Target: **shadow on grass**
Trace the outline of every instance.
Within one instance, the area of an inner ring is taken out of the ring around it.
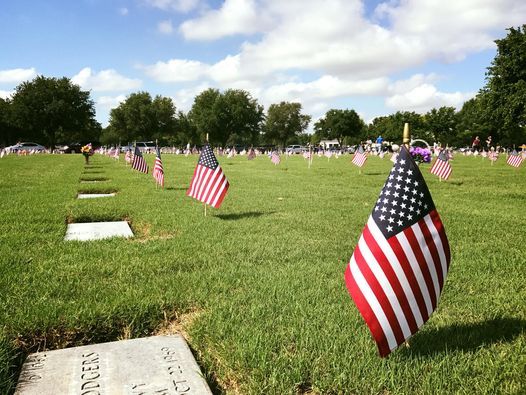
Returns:
[[[251,212],[236,213],[226,214],[218,214],[214,216],[222,220],[237,220],[247,218],[256,218],[265,215],[273,214],[275,212],[266,212],[255,211]]]
[[[515,318],[497,318],[495,319],[469,324],[458,324],[430,331],[423,332],[412,338],[410,342],[410,348],[404,350],[404,354],[411,355],[429,356],[449,351],[463,351],[467,352],[474,351],[484,346],[493,344],[513,341],[515,338],[526,331],[526,321]]]
[[[186,190],[189,188],[187,187],[166,187],[165,190]]]

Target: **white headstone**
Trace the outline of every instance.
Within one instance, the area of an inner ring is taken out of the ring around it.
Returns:
[[[126,394],[135,395],[164,394],[177,395],[181,394],[208,395],[212,394],[183,336],[175,336],[160,336],[112,342],[31,354],[24,363],[15,392],[16,395],[53,395],[58,394],[103,395]]]
[[[115,196],[115,193],[102,194],[92,193],[85,193],[83,194],[78,194],[77,198],[80,199],[101,198],[104,197],[111,197]]]
[[[76,223],[68,224],[65,240],[77,240],[81,241],[96,240],[114,237],[124,237],[126,238],[133,237],[133,233],[129,226],[128,222],[124,221],[113,221],[111,222],[102,222],[80,223]]]

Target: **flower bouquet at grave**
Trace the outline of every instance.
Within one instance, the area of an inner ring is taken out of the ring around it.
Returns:
[[[91,142],[81,148],[81,152],[85,158],[85,163],[88,164],[89,162],[89,157],[93,155],[94,153]]]
[[[410,147],[410,153],[412,157],[417,164],[424,163],[430,163],[431,159],[431,152],[429,149],[418,147]]]

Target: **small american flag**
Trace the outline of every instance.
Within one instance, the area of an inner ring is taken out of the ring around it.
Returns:
[[[356,151],[352,160],[352,163],[359,167],[361,167],[365,164],[367,157],[367,156],[361,145],[359,145],[357,151]]]
[[[421,172],[406,147],[402,147],[359,240],[345,272],[346,285],[357,307],[369,328],[383,358],[416,332],[429,318],[437,306],[450,263],[450,250],[445,231]]]
[[[130,148],[126,151],[125,158],[125,162],[127,163],[131,163],[132,161],[132,155],[131,148]]]
[[[115,150],[113,157],[115,159],[120,159],[120,146],[118,146]]]
[[[489,157],[490,161],[494,161],[493,162],[497,160],[498,158],[498,153],[495,151],[490,151],[488,154],[488,159]]]
[[[280,160],[280,155],[276,152],[278,151],[273,151],[271,155],[271,162],[275,164],[276,165],[280,164],[281,158]]]
[[[448,160],[448,157],[445,151],[441,151],[436,160],[430,170],[431,173],[438,176],[440,178],[447,180],[450,175],[452,170]]]
[[[382,159],[383,159],[385,155],[385,152],[383,151],[379,151],[381,152],[377,155]]]
[[[304,159],[310,159],[311,157],[311,152],[309,151],[305,151],[303,154]]]
[[[253,148],[250,148],[249,153],[248,151],[247,158],[248,160],[252,160],[255,159],[256,155],[256,154]]]
[[[518,154],[516,150],[513,150],[513,151],[509,156],[507,160],[507,164],[514,167],[518,167],[517,168],[521,166],[523,160],[522,156]]]
[[[190,196],[215,208],[219,208],[229,188],[229,183],[224,174],[208,143],[201,152],[189,189],[187,191],[187,195]]]
[[[156,181],[160,186],[164,187],[164,173],[163,166],[161,158],[160,151],[158,147],[156,147],[156,154],[154,166],[152,173],[153,176]]]
[[[133,157],[132,168],[138,171],[142,172],[146,174],[148,173],[148,166],[141,152],[138,147],[135,147],[135,152]]]

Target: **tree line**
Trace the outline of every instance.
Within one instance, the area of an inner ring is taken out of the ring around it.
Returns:
[[[0,145],[9,145],[21,140],[42,142],[53,148],[56,144],[77,141],[99,141],[105,145],[124,144],[135,141],[157,141],[164,145],[201,145],[208,134],[210,143],[223,147],[237,145],[250,146],[273,145],[282,147],[291,144],[317,144],[323,139],[335,139],[342,145],[351,145],[381,135],[386,141],[399,141],[404,122],[410,122],[413,137],[452,146],[467,146],[477,134],[482,138],[491,135],[495,143],[507,146],[526,143],[526,24],[516,29],[510,28],[506,37],[496,41],[497,53],[486,73],[486,84],[475,97],[465,102],[459,112],[453,107],[434,108],[424,114],[400,111],[390,115],[378,117],[367,125],[354,109],[331,109],[313,125],[313,134],[307,133],[312,117],[303,113],[302,104],[293,102],[282,102],[270,105],[267,112],[249,92],[238,89],[228,89],[223,92],[212,88],[205,90],[195,97],[192,108],[186,113],[177,109],[171,98],[158,95],[154,97],[144,91],[132,93],[117,107],[111,110],[108,127],[102,128],[95,118],[95,107],[89,91],[84,91],[67,78],[54,78],[39,76],[18,86],[10,99],[0,99]]]

